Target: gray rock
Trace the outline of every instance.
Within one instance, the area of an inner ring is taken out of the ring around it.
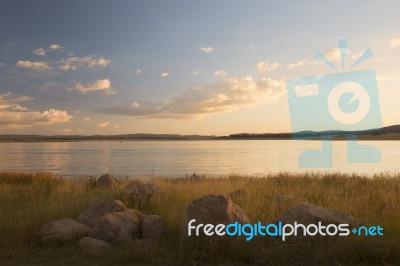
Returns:
[[[111,247],[110,246],[107,242],[89,237],[83,237],[77,244],[77,245],[80,249],[82,252],[96,256],[104,255],[111,251]]]
[[[138,203],[139,207],[139,208],[144,204],[149,204],[150,200],[152,196],[160,191],[160,189],[155,183],[149,182],[143,182],[139,180],[134,180],[127,185],[124,190],[123,193],[124,198],[126,198],[128,202],[134,203]]]
[[[275,220],[275,222],[280,221],[284,223],[292,223],[296,222],[301,223],[307,225],[312,223],[317,224],[319,221],[323,224],[337,224],[344,223],[348,224],[353,225],[357,224],[357,220],[347,213],[337,210],[323,207],[307,203],[302,203],[289,209],[280,217]]]
[[[218,224],[227,224],[235,222],[244,223],[249,223],[249,219],[241,208],[234,204],[230,198],[223,195],[215,195],[211,194],[197,199],[192,202],[185,210],[185,215],[181,229],[183,234],[187,236],[187,226],[189,221],[196,218],[196,222],[192,225],[203,224],[207,224],[207,223],[215,225]]]
[[[55,245],[59,245],[69,241],[71,241],[89,234],[91,230],[89,227],[73,219],[68,218],[64,218],[50,222],[42,226],[37,235],[41,240],[41,241],[49,243]]]
[[[108,174],[107,174],[100,176],[97,180],[97,185],[101,187],[115,187],[117,183],[115,178]]]
[[[107,214],[101,218],[97,224],[93,226],[90,237],[107,241],[129,242],[139,238],[141,236],[142,222],[144,215],[140,212],[136,210],[130,209],[120,212],[115,212]]]
[[[82,223],[90,227],[91,227],[98,223],[101,218],[102,217],[107,214],[115,212],[118,212],[126,210],[125,206],[121,201],[117,200],[103,200],[95,203],[85,210],[78,216],[77,220]]]
[[[142,234],[142,238],[147,239],[157,239],[161,238],[164,233],[165,229],[165,226],[163,217],[156,215],[149,215],[144,217],[143,221],[142,230],[143,230]]]

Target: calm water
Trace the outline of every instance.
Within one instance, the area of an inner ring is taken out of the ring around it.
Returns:
[[[42,171],[71,176],[83,175],[87,176],[105,173],[111,173],[122,176],[126,175],[133,176],[180,176],[194,172],[218,175],[224,175],[233,173],[251,175],[263,175],[270,172],[289,171],[299,172],[307,170],[298,168],[297,157],[302,151],[320,146],[320,141],[268,140],[225,140],[221,141],[99,141],[65,142],[13,143],[0,143],[0,171]],[[376,172],[391,172],[400,171],[400,141],[366,141],[361,143],[372,145],[380,149],[382,154],[382,161],[377,164],[347,164],[346,159],[346,141],[338,141],[333,143],[333,169],[310,169],[325,171],[330,170],[353,173],[354,172],[370,174]]]

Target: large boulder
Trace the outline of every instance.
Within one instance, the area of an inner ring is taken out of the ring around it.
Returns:
[[[106,254],[111,251],[111,247],[110,246],[107,242],[89,237],[83,237],[77,244],[77,245],[80,249],[82,252],[96,256],[102,255]]]
[[[136,180],[132,181],[124,188],[123,193],[124,197],[128,202],[133,203],[137,203],[141,208],[141,205],[145,204],[149,204],[150,200],[152,196],[160,191],[160,189],[155,183],[151,182],[143,182],[139,180]]]
[[[144,217],[143,221],[142,230],[142,238],[145,239],[157,239],[161,238],[164,233],[165,229],[164,221],[163,217],[156,215],[149,215]]]
[[[120,212],[126,210],[125,206],[121,201],[117,200],[102,200],[93,204],[79,215],[77,219],[80,222],[90,227],[91,227],[98,223],[99,221],[104,215],[115,212]]]
[[[40,229],[37,234],[41,241],[49,243],[55,245],[59,245],[69,241],[71,241],[89,234],[91,230],[89,227],[73,219],[68,218],[64,218],[50,222],[44,225]]]
[[[293,222],[301,223],[306,225],[313,224],[317,224],[319,221],[323,224],[339,224],[343,223],[353,225],[357,224],[357,222],[352,216],[347,213],[337,210],[323,207],[307,203],[302,203],[289,209],[280,217],[275,220],[275,222],[290,223],[295,223]]]
[[[235,222],[244,223],[249,223],[249,219],[241,208],[234,204],[230,198],[223,195],[216,195],[210,194],[195,200],[186,208],[182,226],[182,233],[187,235],[187,228],[188,222],[195,218],[196,222],[193,225],[202,224],[211,224],[215,225],[220,224],[227,224]]]
[[[97,224],[93,226],[90,237],[106,241],[112,241],[125,242],[132,241],[136,239],[140,238],[142,231],[142,221],[145,215],[136,210],[132,209],[128,209],[121,212],[115,212],[107,214],[100,218]]]
[[[115,179],[115,178],[108,174],[107,174],[100,176],[97,180],[97,185],[101,187],[115,187],[117,183]]]

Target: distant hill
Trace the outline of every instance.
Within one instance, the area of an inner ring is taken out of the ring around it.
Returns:
[[[393,125],[377,129],[373,129],[356,131],[342,131],[338,130],[320,131],[303,131],[295,133],[243,133],[233,134],[226,136],[213,136],[191,135],[167,134],[154,134],[142,133],[132,134],[110,135],[54,135],[50,136],[40,135],[28,135],[8,134],[0,135],[0,141],[4,142],[7,141],[71,141],[94,140],[117,140],[121,141],[126,140],[211,140],[216,139],[220,140],[227,139],[290,139],[294,138],[301,139],[316,139],[324,137],[331,137],[334,139],[340,139],[345,138],[347,134],[356,134],[359,139],[387,139],[400,140],[400,125]]]
[[[5,135],[0,135],[0,141],[70,141],[93,140],[195,140],[212,139],[216,136],[187,135],[169,134],[155,134],[139,133],[137,134],[108,135],[88,135],[90,136],[82,135],[54,135],[50,136],[38,135],[11,135],[13,134]]]
[[[294,133],[245,133],[233,134],[228,136],[218,137],[218,139],[290,139],[294,138],[299,139],[316,139],[324,137],[330,137],[334,139],[338,139],[345,138],[349,134],[356,134],[359,139],[400,139],[400,125],[392,125],[394,126],[383,127],[383,128],[354,131],[329,130],[327,131],[302,131]]]

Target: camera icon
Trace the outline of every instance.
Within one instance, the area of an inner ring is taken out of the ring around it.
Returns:
[[[347,163],[376,163],[380,161],[381,155],[379,150],[372,146],[358,144],[356,132],[362,129],[377,129],[382,127],[376,72],[370,68],[365,70],[346,72],[289,79],[286,83],[292,130],[294,139],[322,139],[322,148],[318,150],[308,150],[299,155],[299,166],[303,168],[327,168],[332,167],[332,138],[339,135],[345,135],[347,139]]]

